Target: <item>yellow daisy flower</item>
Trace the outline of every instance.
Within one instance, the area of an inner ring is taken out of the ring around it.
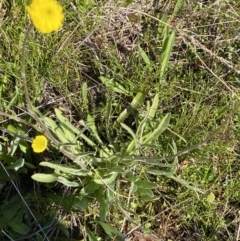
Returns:
[[[40,153],[44,151],[47,147],[48,142],[46,137],[43,135],[37,135],[33,140],[32,145],[33,151],[36,153]]]
[[[59,30],[62,26],[64,18],[63,10],[61,5],[55,0],[32,0],[31,4],[30,5],[26,7],[27,11],[29,14],[34,26],[36,27],[36,29],[42,33],[46,34]]]

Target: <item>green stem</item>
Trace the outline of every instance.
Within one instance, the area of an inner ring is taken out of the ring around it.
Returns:
[[[24,90],[25,98],[26,96],[27,107],[32,113],[33,111],[33,107],[31,103],[27,86],[27,82],[26,78],[25,67],[26,57],[25,59],[26,53],[26,47],[27,41],[33,29],[33,25],[31,24],[27,31],[24,39],[22,48],[21,63],[21,75],[23,82]]]
[[[44,135],[50,139],[55,145],[59,147],[61,143],[53,137],[49,130],[42,121],[37,115],[35,111],[34,112],[34,107],[31,102],[27,86],[26,74],[25,70],[26,54],[26,47],[29,36],[33,29],[33,25],[31,25],[28,29],[27,31],[23,42],[21,60],[22,60],[21,65],[21,75],[23,82],[24,89],[24,93],[26,98],[27,108],[29,112],[29,113],[40,126]],[[71,160],[75,160],[76,156],[73,154],[67,151],[63,148],[60,148],[60,151]],[[81,167],[81,168],[85,169],[85,167],[83,163],[79,163],[79,164]]]

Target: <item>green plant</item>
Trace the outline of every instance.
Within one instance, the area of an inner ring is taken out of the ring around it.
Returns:
[[[114,7],[106,1],[65,1],[63,5],[66,16],[63,29],[59,32],[44,36],[29,27],[24,37],[23,31],[27,18],[22,5],[15,1],[12,5],[5,1],[0,6],[0,44],[5,47],[0,49],[1,60],[0,64],[1,84],[0,89],[1,141],[0,196],[5,201],[0,203],[1,230],[0,239],[49,240],[56,237],[57,240],[121,240],[132,235],[134,239],[153,238],[153,232],[160,238],[216,240],[221,232],[224,241],[234,236],[238,203],[238,126],[239,122],[237,117],[239,102],[237,86],[238,44],[231,42],[237,11],[237,3],[223,2],[209,5],[179,0],[152,4],[152,8],[142,9],[133,1],[121,1]],[[48,139],[48,148],[36,148],[35,141],[40,134]],[[6,8],[8,17],[1,16]],[[132,44],[130,49],[127,45],[129,39]],[[20,18],[15,25],[15,15]],[[120,40],[116,38],[118,27]],[[21,78],[17,75],[21,66]],[[134,29],[140,23],[142,28]]]

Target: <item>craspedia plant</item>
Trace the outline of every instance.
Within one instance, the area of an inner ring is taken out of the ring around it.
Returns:
[[[32,148],[35,153],[40,153],[44,151],[47,147],[48,142],[46,137],[43,135],[40,135],[36,136],[33,140],[32,144]]]
[[[48,34],[58,30],[62,27],[63,22],[64,18],[64,15],[62,7],[56,0],[32,0],[31,4],[30,5],[26,7],[28,14],[29,14],[35,28],[40,32],[44,34]]]

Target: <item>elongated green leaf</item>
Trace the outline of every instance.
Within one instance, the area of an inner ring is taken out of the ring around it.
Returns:
[[[102,76],[100,76],[100,79],[105,86],[111,90],[117,93],[123,94],[128,96],[131,95],[131,92],[130,92],[121,85],[115,81],[110,79],[108,79]]]
[[[120,7],[126,8],[129,4],[130,4],[135,0],[126,0],[122,2],[119,6]]]
[[[146,53],[140,46],[139,44],[138,46],[139,52],[144,61],[146,65],[151,66],[151,63],[149,58]]]
[[[88,83],[84,82],[81,87],[82,93],[82,103],[84,108],[88,109],[88,99],[87,94],[88,96],[88,92],[87,88],[88,90],[87,84]]]
[[[124,123],[120,123],[123,128],[131,135],[133,139],[132,142],[131,141],[127,148],[127,153],[131,152],[134,146],[137,146],[137,143],[138,141],[136,136],[130,127],[129,127],[125,124]]]
[[[139,187],[138,186],[137,192],[141,197],[148,196],[146,197],[153,198],[154,196],[154,194],[152,190],[151,189],[147,189]]]
[[[89,241],[98,241],[97,237],[86,227],[85,228],[86,232],[88,235],[88,237]]]
[[[134,183],[140,187],[140,188],[145,189],[152,189],[157,187],[157,184],[155,183],[149,182],[145,180],[139,180]]]
[[[93,181],[90,181],[85,187],[81,189],[80,194],[83,195],[87,195],[91,194],[101,187],[103,185],[98,184]]]
[[[157,29],[158,33],[158,37],[161,38],[163,35],[164,37],[164,32],[166,28],[167,16],[166,12],[165,14],[164,12],[163,14],[160,21],[159,20],[158,31]]]
[[[173,140],[172,143],[172,144],[171,148],[173,152],[174,155],[176,155],[175,159],[174,157],[174,162],[172,163],[176,166],[174,167],[172,167],[171,170],[168,175],[169,175],[173,176],[177,171],[178,167],[178,163],[177,148],[176,144]]]
[[[143,102],[146,96],[146,93],[140,92],[138,92],[130,104],[119,116],[116,121],[115,124],[118,124],[124,121],[130,113],[137,109]]]
[[[169,172],[161,170],[160,170],[149,168],[148,170],[147,168],[147,173],[154,175],[159,176],[159,175],[170,176],[171,172],[169,170]]]
[[[67,138],[66,138],[64,133],[60,127],[56,124],[56,122],[52,120],[52,119],[48,117],[44,117],[44,121],[45,123],[51,130],[59,140],[63,143],[67,143],[69,142]]]
[[[94,179],[94,182],[98,184],[104,185],[105,184],[109,184],[115,181],[115,180],[118,175],[118,174],[117,172],[113,172],[111,176],[107,178],[98,179]]]
[[[106,196],[108,205],[112,205],[114,201],[115,192],[114,194],[115,184],[113,183],[108,185],[111,187],[109,188],[107,188],[106,192]]]
[[[0,213],[3,212],[0,219],[0,227],[1,229],[6,226],[9,222],[11,222],[17,214],[23,203],[15,201],[14,203],[15,198],[14,196],[13,200],[10,200],[10,203],[7,204],[1,207],[5,209],[0,210]]]
[[[170,116],[172,115],[168,114],[162,119],[162,120],[155,130],[151,133],[146,135],[144,140],[142,144],[149,144],[154,140],[156,140],[163,131],[165,131],[168,126],[170,121]]]
[[[173,30],[170,36],[165,39],[165,43],[163,45],[162,60],[160,71],[160,77],[159,75],[160,81],[160,86],[164,81],[163,77],[165,74],[165,72],[167,68],[169,61],[170,56],[172,51],[173,45],[175,38],[176,32],[177,31]]]
[[[106,200],[106,198],[104,194],[102,189],[98,189],[95,194],[96,198],[100,205],[99,211],[100,221],[104,221],[106,220],[106,216],[109,210]]]
[[[69,143],[70,142],[75,142],[76,140],[76,138],[73,131],[71,129],[72,124],[70,122],[64,115],[63,117],[63,114],[59,109],[55,108],[55,113],[59,121],[59,124],[65,135],[65,136]]]
[[[69,129],[70,130],[74,133],[78,135],[80,135],[83,133],[80,130],[70,123],[68,119],[61,114],[62,113],[59,109],[55,109],[55,112],[59,113],[58,114],[59,119],[60,117],[60,121],[61,119],[63,124],[66,119],[67,125],[67,126]],[[50,129],[54,129],[58,127],[58,126],[51,118],[47,117],[46,117],[43,119],[47,121],[47,123],[51,124],[49,125],[53,127]]]
[[[17,171],[22,167],[23,167],[25,162],[23,158],[19,158],[21,159],[18,159],[15,163],[11,165],[6,167],[6,169],[15,169],[13,170]]]
[[[117,206],[119,210],[120,211],[121,211],[125,218],[126,218],[134,224],[137,225],[138,222],[139,224],[140,219],[141,218],[137,215],[138,214],[130,210],[128,210],[122,206],[119,202],[117,202]],[[132,217],[133,215],[134,219]]]
[[[120,232],[114,228],[109,224],[104,222],[99,221],[96,223],[99,223],[102,227],[107,235],[113,240],[119,241],[123,241],[125,239],[125,235]]]
[[[38,233],[36,233],[36,235],[37,241],[43,241],[43,237]]]
[[[58,179],[58,181],[66,186],[71,187],[76,187],[80,186],[80,183],[74,181],[70,181],[65,178],[61,176],[59,176]]]
[[[186,0],[178,0],[175,6],[173,13],[170,18],[169,22],[171,22],[176,16],[182,7],[182,6],[185,1]]]
[[[54,174],[49,174],[35,173],[37,174],[33,174],[31,177],[33,180],[44,183],[50,183],[54,182],[58,180],[58,175]]]
[[[11,144],[11,151],[10,155],[13,156],[14,156],[15,153],[19,145],[20,138],[18,137],[14,138],[14,139]]]
[[[131,182],[130,192],[132,193],[136,192],[138,187],[135,182]]]
[[[147,125],[148,118],[150,110],[150,104],[147,100],[147,111],[143,119],[140,123],[136,132],[136,136],[137,136],[139,142],[141,142],[145,128]],[[130,155],[132,151],[134,142],[133,144],[134,139],[129,145],[127,149],[127,155]]]
[[[56,129],[57,127],[58,129],[58,126],[55,121],[54,122],[51,118],[47,117],[44,117],[44,121],[47,126],[52,130]]]
[[[95,126],[95,122],[93,118],[89,113],[87,116],[87,120],[88,126],[90,129],[93,135],[97,141],[100,145],[103,145],[103,143],[98,134],[96,124]]]
[[[10,108],[14,105],[19,94],[19,90],[17,86],[15,84],[15,91],[12,93],[16,93],[11,97],[11,99],[8,105],[5,110],[5,111],[9,112],[7,111],[11,109]]]
[[[90,197],[84,196],[82,196],[80,200],[78,200],[80,201],[76,203],[75,202],[74,207],[78,209],[86,210],[91,203],[92,202],[92,198],[89,196]]]
[[[132,108],[136,110],[144,101],[146,96],[146,93],[142,92],[138,92],[134,98],[133,99],[131,103]]]
[[[131,155],[133,156],[126,156],[121,159],[123,160],[127,160],[141,162],[151,165],[154,165],[162,167],[175,167],[178,165],[176,164],[175,163],[175,162],[171,164],[167,163],[162,163],[161,158],[155,157],[157,158],[147,158],[143,156],[137,156]]]
[[[156,93],[154,98],[153,101],[152,106],[151,104],[150,110],[148,116],[148,117],[151,121],[155,116],[156,112],[158,108],[159,102],[159,95],[160,94]]]
[[[78,176],[84,176],[91,175],[92,173],[91,171],[83,170],[76,168],[74,168],[66,167],[62,165],[49,162],[41,162],[39,165],[47,167],[54,169],[56,169],[64,173],[70,174]]]
[[[186,187],[194,191],[199,193],[204,194],[206,193],[204,190],[197,188],[195,184],[187,181],[183,179],[177,177],[171,176],[170,177],[170,178],[179,183],[180,183]]]
[[[10,227],[16,232],[23,235],[27,233],[29,231],[29,227],[25,224],[22,221],[23,218],[21,214],[21,217],[20,215],[18,219],[16,215],[12,220],[10,220],[12,221],[8,223],[9,228]]]

